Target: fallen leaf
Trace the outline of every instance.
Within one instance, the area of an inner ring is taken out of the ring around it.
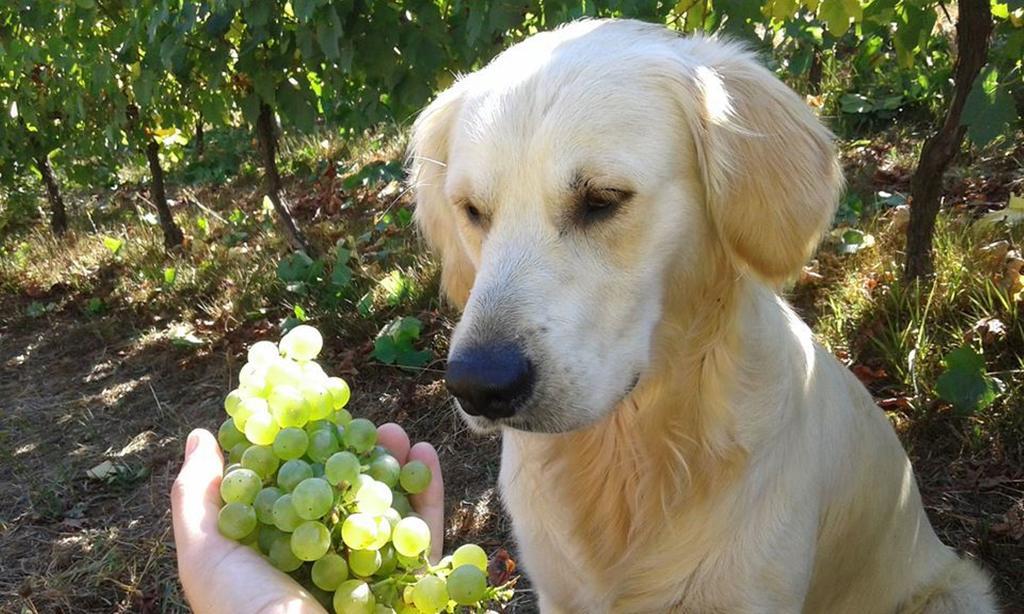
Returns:
[[[884,410],[888,411],[905,410],[912,408],[911,407],[910,397],[894,397],[883,399],[877,401],[878,406]]]
[[[93,479],[106,480],[116,475],[119,470],[111,461],[105,460],[87,471],[87,476]]]
[[[494,586],[500,586],[505,584],[511,580],[516,570],[516,564],[505,548],[499,548],[488,563],[488,571],[489,583]]]
[[[1004,223],[1009,226],[1014,226],[1024,221],[1024,196],[1016,194],[1011,194],[1006,207],[986,214],[977,220],[974,224],[975,231],[985,231],[990,229],[1001,223]]]
[[[992,526],[992,531],[998,534],[1007,536],[1016,541],[1021,541],[1024,537],[1024,501],[1019,501],[1009,509],[1005,516],[1003,521]]]
[[[1004,323],[996,317],[984,317],[977,321],[968,332],[965,337],[968,342],[976,338],[980,338],[983,345],[988,345],[1001,338],[1005,337],[1006,333],[1006,328]]]
[[[874,369],[866,365],[858,364],[851,367],[851,370],[860,381],[866,385],[870,384],[876,381],[888,377],[886,372],[883,368]]]

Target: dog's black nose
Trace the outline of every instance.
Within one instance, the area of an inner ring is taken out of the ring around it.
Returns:
[[[463,410],[469,414],[493,419],[512,416],[515,412],[517,403],[530,394],[534,381],[534,370],[522,350],[514,344],[505,343],[493,345],[472,347],[453,353],[448,362],[445,377],[446,387],[458,400]]]

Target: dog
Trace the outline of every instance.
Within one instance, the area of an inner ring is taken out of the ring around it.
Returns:
[[[428,246],[440,257],[442,292],[464,312],[453,333],[445,380],[470,428],[502,433],[500,488],[525,568],[545,614],[663,612],[770,613],[980,613],[997,611],[988,578],[940,542],[926,517],[908,458],[886,417],[857,379],[821,346],[777,292],[799,271],[831,222],[843,183],[831,134],[799,98],[738,43],[679,35],[661,26],[626,20],[587,20],[529,37],[437,96],[412,125],[409,168],[417,223]]]

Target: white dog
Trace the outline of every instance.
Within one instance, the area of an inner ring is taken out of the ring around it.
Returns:
[[[888,421],[856,379],[823,348],[776,293],[778,284],[798,272],[831,220],[842,181],[830,135],[797,96],[737,44],[679,36],[659,26],[629,21],[585,21],[532,37],[443,92],[415,123],[411,151],[418,224],[442,260],[444,292],[465,311],[453,337],[446,381],[472,428],[503,431],[501,487],[526,569],[545,613],[680,612],[939,613],[996,611],[986,576],[938,540],[923,509],[908,459]]]

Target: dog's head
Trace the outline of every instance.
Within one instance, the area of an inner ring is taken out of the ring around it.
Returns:
[[[832,216],[841,180],[830,136],[802,101],[739,46],[700,38],[682,38],[661,27],[629,21],[585,21],[530,38],[441,94],[416,120],[411,145],[411,171],[419,228],[441,259],[443,292],[465,312],[452,338],[446,380],[471,426],[481,430],[501,426],[533,431],[558,432],[585,427],[610,413],[648,368],[667,289],[684,283],[712,251],[724,255],[737,271],[774,285],[800,270]]]

